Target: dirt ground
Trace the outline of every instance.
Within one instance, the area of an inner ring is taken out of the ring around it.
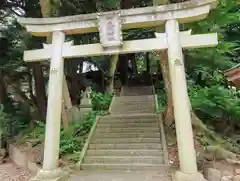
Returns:
[[[28,181],[31,179],[33,175],[31,173],[24,170],[14,164],[10,162],[7,162],[3,164],[0,164],[0,180],[3,181]]]

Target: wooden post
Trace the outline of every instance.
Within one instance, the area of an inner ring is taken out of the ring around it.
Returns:
[[[48,94],[47,117],[45,137],[44,157],[43,164],[43,170],[54,170],[58,168],[59,153],[60,137],[61,116],[62,106],[62,97],[63,85],[64,65],[64,61],[62,55],[63,46],[65,39],[65,34],[60,31],[54,31],[52,37],[52,42],[53,50],[51,58],[49,83]]]
[[[183,57],[182,49],[180,39],[179,24],[177,20],[168,20],[165,25],[167,37],[168,45],[168,54],[170,77],[172,85],[173,95],[173,100],[174,114],[176,126],[177,139],[179,152],[180,170],[182,173],[189,174],[193,174],[197,173],[197,169],[196,154],[194,146],[193,130],[192,129],[189,101],[187,90],[187,86],[185,72]]]

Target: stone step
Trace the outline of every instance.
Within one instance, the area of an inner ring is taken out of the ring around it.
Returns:
[[[120,103],[124,103],[139,102],[151,102],[156,99],[155,98],[153,95],[145,95],[143,96],[123,96],[115,97],[114,100],[115,102]]]
[[[115,156],[119,155],[124,156],[154,156],[163,157],[164,155],[162,150],[160,149],[141,149],[137,150],[131,149],[122,149],[108,150],[110,149],[105,150],[101,150],[89,149],[86,154],[86,156],[107,156],[105,155],[111,156]]]
[[[137,119],[133,120],[135,119],[129,120],[131,119],[127,120],[122,120],[124,119],[119,120],[115,119],[117,120],[101,120],[101,118],[98,122],[98,124],[136,124],[140,123],[139,124],[143,123],[147,123],[151,125],[154,124],[158,124],[158,120],[154,119],[150,120],[152,119],[146,120],[144,119],[140,120],[142,119]]]
[[[155,106],[143,108],[135,108],[126,106],[124,107],[114,107],[111,109],[111,113],[117,112],[118,113],[132,114],[137,113],[152,113],[156,112],[156,110]]]
[[[149,105],[154,104],[154,99],[152,99],[148,101],[137,100],[139,101],[125,100],[127,101],[118,100],[120,101],[115,100],[113,103],[113,106],[117,106],[115,105],[120,106],[126,106],[141,105]]]
[[[105,124],[110,124],[125,123],[158,123],[158,120],[155,118],[150,119],[146,119],[142,118],[143,119],[126,119],[122,118],[122,119],[109,120],[105,120],[100,118],[100,121],[99,119],[98,124],[104,123]]]
[[[71,181],[172,181],[172,173],[170,169],[169,170],[161,168],[161,169],[153,171],[149,170],[148,171],[140,170],[131,171],[115,170],[82,170],[79,172],[75,172],[72,176]]]
[[[143,137],[141,138],[106,138],[100,139],[102,138],[96,138],[91,140],[91,143],[96,144],[113,144],[113,143],[117,144],[121,144],[136,143],[160,143],[160,137],[158,138],[149,138]]]
[[[148,90],[150,89],[140,89],[142,90],[136,89],[124,89],[121,91],[121,95],[124,96],[142,96],[149,95],[153,95],[153,93],[154,93],[152,89]]]
[[[145,156],[125,156],[86,156],[84,159],[84,164],[112,164],[116,163],[121,164],[164,164],[164,159],[163,157]]]
[[[128,110],[130,109],[124,110],[119,109],[115,109],[111,111],[112,116],[113,115],[117,115],[125,113],[125,114],[129,114],[144,113],[154,113],[157,111],[155,109],[145,110]]]
[[[113,143],[109,144],[95,144],[91,142],[90,143],[88,148],[91,149],[127,149],[125,150],[130,149],[128,150],[134,149],[132,150],[141,149],[150,149],[154,150],[158,149],[162,149],[162,145],[159,143],[133,143],[119,144],[121,143],[117,144]]]
[[[135,103],[137,104],[128,104],[130,105],[124,104],[116,104],[112,106],[111,111],[119,111],[117,110],[126,111],[130,110],[133,111],[146,110],[150,110],[155,109],[155,104],[153,103],[143,103],[139,104]]]
[[[113,132],[109,133],[100,133],[98,132],[93,135],[93,139],[96,138],[160,138],[160,131],[158,132],[151,132],[147,131],[149,132],[143,132],[135,133],[137,132],[121,133],[121,134]]]
[[[142,87],[131,86],[125,87],[125,85],[122,89],[121,94],[122,96],[141,95],[152,95],[154,91],[153,92],[153,87],[144,87],[140,86]]]
[[[134,92],[129,92],[124,91],[118,95],[127,96],[140,96],[151,95],[154,93],[151,91],[144,91],[136,93]]]
[[[154,100],[147,101],[149,102],[143,101],[130,101],[132,100],[125,101],[121,102],[123,101],[116,101],[116,99],[112,106],[116,106],[121,107],[127,106],[129,107],[134,106],[132,107],[136,106],[137,109],[138,107],[141,108],[141,106],[144,107],[150,106],[156,104],[152,101]]]
[[[157,170],[168,169],[168,167],[164,164],[120,164],[116,163],[114,164],[83,164],[81,165],[81,169],[86,170],[130,170],[128,171],[135,170],[145,170],[143,171],[152,170],[150,171]]]
[[[140,123],[142,122],[136,123],[119,123],[109,124],[105,124],[100,122],[97,124],[97,128],[95,129],[104,128],[120,128],[118,129],[123,128],[121,129],[128,128],[135,128],[137,131],[139,128],[143,128],[146,127],[144,128],[153,127],[158,127],[159,129],[159,126],[157,122],[155,123]]]
[[[147,127],[128,127],[124,128],[112,127],[98,127],[95,131],[95,133],[117,133],[121,134],[126,133],[136,133],[153,132],[159,132],[160,129],[159,126],[152,127],[148,126],[149,127],[145,126]]]
[[[158,119],[158,115],[154,114],[142,114],[140,115],[138,114],[130,116],[132,115],[126,115],[122,114],[124,115],[116,116],[111,115],[105,116],[100,117],[99,123],[100,122],[112,122],[110,123],[115,122],[129,122],[137,120],[142,121],[142,120],[146,121],[150,121],[150,122],[155,120],[156,122],[159,118]]]

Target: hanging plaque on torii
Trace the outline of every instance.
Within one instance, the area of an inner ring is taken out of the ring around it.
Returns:
[[[110,53],[111,51],[114,52],[120,51],[122,44],[122,26],[120,18],[120,12],[116,11],[117,12],[105,13],[98,14],[99,30],[100,42],[105,51]]]

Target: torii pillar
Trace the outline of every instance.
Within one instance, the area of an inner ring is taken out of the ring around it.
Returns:
[[[48,180],[55,181],[63,179],[63,180],[67,180],[69,175],[60,169],[58,169],[60,137],[61,119],[63,91],[64,71],[64,60],[62,57],[62,53],[64,45],[65,40],[65,36],[64,32],[60,31],[54,31],[52,34],[52,51],[50,69],[48,94],[47,113],[45,137],[43,167],[34,179],[35,180]]]
[[[205,180],[203,176],[198,172],[197,166],[196,153],[194,143],[194,139],[192,127],[188,93],[187,88],[187,82],[186,80],[184,64],[182,48],[180,41],[179,24],[177,20],[168,20],[165,25],[166,32],[168,44],[168,55],[169,69],[172,88],[173,104],[176,129],[178,147],[180,166],[180,171],[175,174],[174,177],[176,181],[201,181]]]

